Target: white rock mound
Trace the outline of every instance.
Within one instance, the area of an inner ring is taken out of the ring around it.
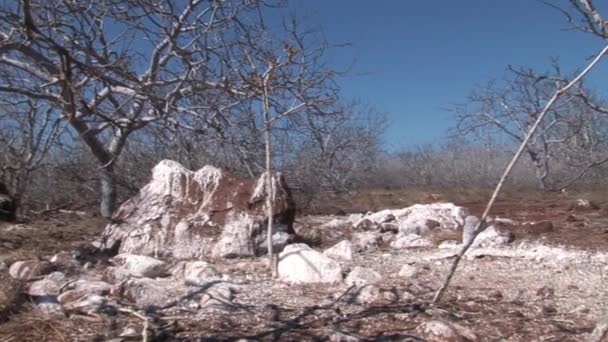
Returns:
[[[266,245],[265,175],[261,176],[259,180],[241,178],[211,166],[206,166],[195,172],[185,169],[181,164],[166,159],[154,167],[151,181],[141,189],[138,194],[124,203],[113,215],[113,223],[107,226],[103,234],[103,248],[121,253],[139,254],[159,257],[192,258],[215,257],[226,258],[255,256],[265,253]],[[295,212],[295,206],[282,174],[278,173],[272,176],[274,184],[274,227],[276,232],[273,236],[276,250],[280,250],[294,238],[293,223]]]

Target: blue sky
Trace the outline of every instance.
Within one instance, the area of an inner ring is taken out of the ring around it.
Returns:
[[[334,50],[330,57],[335,66],[344,66],[355,63],[350,75],[340,81],[344,97],[360,98],[388,114],[390,124],[385,140],[390,149],[435,142],[442,137],[453,122],[445,108],[454,103],[462,103],[475,85],[484,83],[490,79],[501,77],[506,65],[527,66],[546,71],[550,63],[550,57],[559,57],[563,72],[572,72],[581,66],[589,56],[600,50],[603,43],[599,38],[584,33],[562,30],[568,27],[562,14],[538,1],[524,0],[494,1],[490,0],[430,1],[384,0],[371,1],[351,0],[293,0],[290,6],[298,16],[304,16],[308,25],[321,27],[330,43],[352,43],[351,47]],[[600,89],[608,72],[608,59],[596,69],[589,83]]]

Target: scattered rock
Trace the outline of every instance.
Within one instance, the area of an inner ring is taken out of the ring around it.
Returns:
[[[187,286],[170,279],[133,278],[131,278],[124,283],[123,288],[123,297],[140,307],[144,308],[149,307],[161,307],[172,304],[185,304],[189,292]]]
[[[279,278],[284,281],[298,283],[334,283],[342,281],[342,270],[339,263],[323,254],[314,250],[305,244],[290,244],[279,255],[278,268]]]
[[[425,237],[422,237],[416,234],[408,234],[403,236],[398,236],[397,239],[390,243],[390,247],[398,249],[410,248],[423,247],[433,247],[435,246],[434,242],[430,239]]]
[[[472,238],[479,224],[480,220],[478,217],[474,216],[467,216],[464,223],[463,228],[462,244],[468,244]]]
[[[601,207],[594,202],[586,199],[578,199],[570,206],[570,210],[579,211],[584,211],[597,210]]]
[[[186,284],[191,285],[200,286],[208,282],[213,279],[217,279],[221,278],[221,274],[210,264],[206,262],[202,261],[196,261],[185,264],[184,269],[184,280]]]
[[[200,301],[200,307],[205,308],[226,309],[234,306],[234,303],[233,303],[235,291],[232,287],[223,285],[216,285],[205,291]]]
[[[267,221],[265,206],[266,175],[262,175],[258,180],[240,178],[211,166],[206,166],[195,172],[189,171],[176,162],[165,160],[154,166],[152,180],[140,190],[139,194],[122,204],[113,217],[114,223],[107,226],[103,234],[103,247],[107,250],[116,250],[120,252],[156,256],[171,256],[179,258],[191,258],[214,257],[229,258],[262,255],[266,250]],[[294,237],[293,223],[295,215],[295,205],[283,176],[277,172],[272,178],[275,191],[273,195],[275,212],[274,227],[277,236],[272,236],[276,244],[275,250],[279,250]]]
[[[479,233],[472,247],[493,247],[502,246],[512,242],[514,238],[513,234],[509,231],[499,229],[497,226],[493,225],[487,227],[483,232]]]
[[[344,240],[324,251],[325,255],[335,259],[343,260],[348,261],[352,261],[354,252],[354,247],[352,243],[348,240]]]
[[[362,286],[372,284],[379,284],[383,278],[381,274],[370,268],[366,268],[358,266],[356,266],[348,275],[345,280],[345,284],[351,285]]]
[[[366,217],[360,220],[352,226],[352,229],[356,231],[375,231],[380,229],[380,224],[373,221]]]
[[[65,314],[63,306],[59,303],[56,296],[41,296],[39,297],[35,297],[33,301],[35,305],[37,310],[44,314],[49,315],[59,315],[63,316]]]
[[[415,267],[411,265],[407,265],[407,264],[402,266],[398,274],[399,276],[409,278],[415,277],[418,273],[418,269]]]
[[[371,232],[362,232],[353,234],[354,245],[357,251],[361,252],[364,251],[373,251],[378,249],[383,243],[383,239],[382,235],[376,232]]]
[[[58,296],[62,287],[67,279],[64,273],[60,272],[53,272],[40,280],[38,280],[31,283],[26,287],[25,293],[31,296]]]
[[[9,273],[14,279],[25,280],[32,280],[41,276],[48,274],[52,269],[50,262],[35,260],[25,260],[23,261],[17,261],[12,264],[9,269]]]
[[[551,232],[554,230],[554,226],[552,222],[550,221],[542,221],[538,222],[524,222],[521,228],[524,233],[531,234],[542,234]]]
[[[421,334],[430,342],[457,342],[476,341],[478,337],[468,329],[456,324],[436,320],[432,320],[420,324],[416,329],[417,332]]]
[[[424,218],[420,218],[412,217],[414,218],[409,218],[400,222],[399,227],[399,232],[404,235],[412,234],[416,234],[422,236],[426,235],[432,230],[440,226],[440,223],[434,220]]]
[[[385,289],[380,287],[376,285],[366,285],[356,289],[353,294],[354,300],[359,303],[366,304],[370,304],[374,303],[381,304],[387,304],[396,302],[399,298],[396,289],[393,288],[389,289]]]
[[[329,341],[332,342],[358,342],[363,341],[363,340],[357,337],[340,332],[334,332],[329,335]]]
[[[165,275],[166,271],[166,263],[160,260],[147,256],[124,253],[116,256],[112,259],[113,263],[119,266],[123,270],[136,277],[149,277],[151,278]]]
[[[63,251],[58,253],[51,257],[50,261],[53,265],[55,269],[60,270],[67,274],[71,274],[78,273],[82,267],[80,263],[72,254],[68,252]]]

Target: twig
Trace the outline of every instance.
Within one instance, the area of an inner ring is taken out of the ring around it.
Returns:
[[[436,293],[431,304],[435,304],[441,299],[451,280],[463,256],[471,246],[479,234],[486,229],[487,225],[486,220],[506,180],[510,174],[513,168],[525,149],[529,141],[535,132],[550,108],[560,96],[566,92],[588,74],[589,72],[608,51],[608,45],[606,45],[584,69],[571,81],[562,88],[558,88],[540,113],[505,170],[496,186],[496,187],[470,239],[466,241],[461,250],[457,255],[451,267],[449,272],[442,285]]]
[[[125,308],[118,308],[118,311],[125,313],[128,313],[140,319],[144,322],[144,325],[142,331],[142,342],[148,342],[148,337],[149,319],[148,317],[135,311],[131,309]]]

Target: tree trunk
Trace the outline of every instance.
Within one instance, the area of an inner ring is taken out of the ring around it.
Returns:
[[[100,189],[101,193],[100,210],[102,217],[109,219],[111,218],[116,205],[116,184],[114,176],[114,169],[113,164],[105,167],[100,170]]]

